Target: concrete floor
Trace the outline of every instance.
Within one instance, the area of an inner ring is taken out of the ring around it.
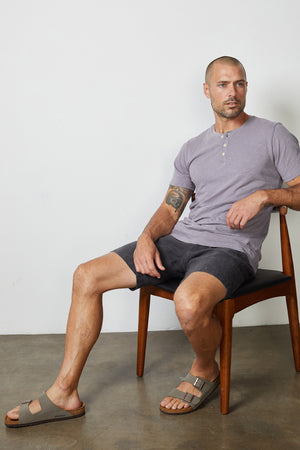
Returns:
[[[188,370],[193,357],[193,353],[182,331],[153,332],[149,334],[145,376],[138,379],[135,374],[136,333],[104,334],[97,343],[90,356],[80,384],[80,395],[87,405],[87,412],[85,417],[74,420],[19,429],[7,429],[4,424],[0,426],[0,449],[40,449],[72,449],[89,450],[106,449],[127,450],[192,449],[265,450],[300,449],[300,373],[296,374],[293,364],[288,326],[268,326],[264,327],[235,328],[234,335],[231,392],[231,413],[225,417],[219,413],[219,392],[215,393],[210,401],[201,409],[185,416],[168,416],[160,413],[158,406],[160,401]],[[64,335],[37,335],[31,336],[0,336],[0,407],[4,417],[6,411],[19,403],[37,396],[50,385],[60,366],[64,343]]]

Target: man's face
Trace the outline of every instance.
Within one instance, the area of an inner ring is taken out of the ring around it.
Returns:
[[[224,118],[233,119],[239,116],[239,115],[244,109],[246,101],[247,83],[243,69],[238,65],[231,65],[216,62],[213,67],[208,82],[204,84],[204,92],[206,97],[210,99],[213,110],[217,115]]]

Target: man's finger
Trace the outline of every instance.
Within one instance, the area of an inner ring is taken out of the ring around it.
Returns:
[[[160,278],[160,275],[156,268],[155,264],[153,259],[149,260],[151,261],[147,261],[147,265],[146,270],[142,273],[144,273],[153,277]]]
[[[248,221],[249,220],[245,217],[243,218],[242,219],[240,223],[240,228],[243,229],[244,229]]]
[[[155,259],[155,263],[158,268],[158,269],[163,270],[165,270],[165,268],[162,263],[161,260],[159,252],[157,251],[155,254],[154,261]]]
[[[232,210],[230,209],[226,216],[226,222],[228,227],[231,228],[232,228],[233,223],[232,218]]]
[[[154,268],[146,272],[146,274],[159,279],[161,277],[159,272],[158,272],[154,266],[152,267]]]

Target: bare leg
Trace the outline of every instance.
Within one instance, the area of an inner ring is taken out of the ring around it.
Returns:
[[[220,324],[213,314],[213,310],[215,306],[226,294],[226,289],[220,281],[211,275],[200,272],[195,272],[188,277],[179,287],[175,293],[174,300],[176,308],[176,312],[183,328],[195,352],[196,356],[191,369],[191,374],[213,381],[217,376],[219,372],[218,366],[215,359],[215,355],[220,343],[222,332]],[[170,409],[180,409],[190,406],[177,398],[167,397],[161,402],[161,406]],[[189,383],[183,382],[178,387],[178,389],[199,396],[199,391]]]
[[[47,392],[48,396],[53,403],[64,409],[71,410],[79,407],[81,403],[77,390],[79,379],[90,351],[95,343],[101,330],[103,314],[102,307],[102,294],[106,291],[119,288],[133,287],[137,284],[135,275],[123,260],[116,253],[110,253],[106,255],[79,266],[74,275],[72,299],[67,328],[64,359],[57,379]],[[39,411],[40,407],[38,400],[34,400],[29,407],[32,413]],[[6,414],[12,419],[18,419],[19,406]]]

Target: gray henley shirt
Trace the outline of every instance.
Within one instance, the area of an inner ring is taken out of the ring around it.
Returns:
[[[261,255],[261,245],[266,236],[268,231],[272,207],[266,207],[255,217],[247,223],[245,229],[241,230],[229,229],[226,223],[226,215],[233,203],[260,189],[277,189],[281,187],[283,181],[287,182],[300,175],[300,153],[298,141],[282,124],[273,122],[250,115],[248,120],[239,128],[222,134],[216,132],[213,126],[184,144],[175,160],[175,170],[170,184],[194,190],[196,199],[191,203],[189,216],[178,222],[171,233],[175,238],[185,242],[215,247],[225,247],[244,252],[247,256],[252,267],[256,271]]]

